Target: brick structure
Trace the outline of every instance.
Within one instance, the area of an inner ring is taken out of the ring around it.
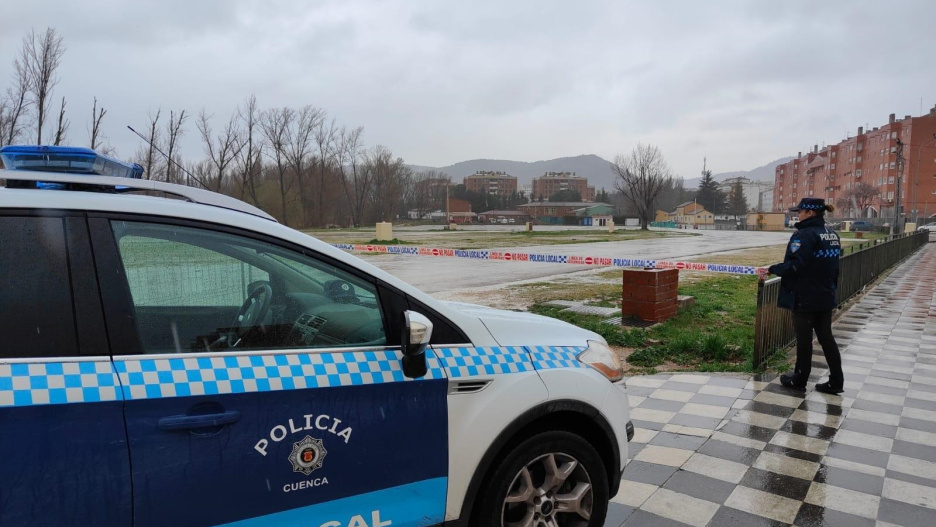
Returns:
[[[887,123],[869,130],[859,126],[856,135],[821,149],[817,145],[804,155],[801,151],[795,159],[776,167],[773,195],[774,211],[781,212],[796,204],[804,197],[819,197],[838,205],[833,217],[878,217],[893,218],[898,194],[905,219],[931,222],[936,213],[936,106],[929,113],[918,117],[905,116],[901,120],[891,113]],[[862,183],[870,185],[876,189],[877,195],[869,202],[859,203],[849,200],[849,191]],[[902,174],[897,154],[897,140],[904,144],[904,164]],[[898,174],[901,179],[901,189],[897,188]],[[856,204],[862,210],[854,210]]]
[[[595,186],[588,186],[588,182],[587,178],[578,176],[573,172],[547,172],[542,176],[532,179],[532,188],[531,199],[536,200],[547,200],[553,195],[561,191],[572,190],[578,192],[584,202],[593,202],[596,197]]]
[[[645,321],[662,322],[676,315],[678,308],[677,292],[678,286],[678,269],[627,269],[623,271],[622,290],[622,317],[627,318],[636,316]]]
[[[467,176],[462,180],[467,190],[487,194],[492,194],[505,197],[517,192],[518,186],[516,177],[499,171],[477,171],[475,174]]]

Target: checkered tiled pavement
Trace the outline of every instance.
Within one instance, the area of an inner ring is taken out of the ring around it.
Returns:
[[[636,432],[621,489],[611,505],[605,527],[716,526],[936,526],[936,278],[936,244],[930,244],[902,265],[835,322],[834,331],[842,352],[846,391],[841,397],[814,392],[813,386],[828,370],[817,344],[812,377],[807,393],[784,389],[776,377],[762,378],[676,374],[631,378],[628,383]]]

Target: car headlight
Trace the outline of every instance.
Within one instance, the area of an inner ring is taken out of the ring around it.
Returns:
[[[580,362],[587,364],[608,378],[612,383],[621,380],[624,376],[622,364],[616,354],[605,344],[599,341],[589,340],[587,348],[577,357]]]

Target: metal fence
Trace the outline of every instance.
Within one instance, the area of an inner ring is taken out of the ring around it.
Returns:
[[[915,252],[929,241],[929,231],[896,235],[883,240],[871,241],[851,246],[840,259],[840,269],[836,301],[839,306],[861,290],[880,275]],[[777,307],[777,301],[780,289],[780,277],[760,281],[758,285],[757,306],[755,326],[755,341],[753,361],[755,368],[762,367],[771,354],[792,344],[795,339],[791,311]]]

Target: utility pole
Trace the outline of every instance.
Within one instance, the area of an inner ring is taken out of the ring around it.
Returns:
[[[902,230],[900,223],[901,217],[901,195],[902,175],[904,163],[903,150],[904,144],[898,137],[897,142],[897,167],[898,171],[897,175],[895,193],[895,221],[891,228],[890,233],[892,236],[895,232],[899,234]]]

